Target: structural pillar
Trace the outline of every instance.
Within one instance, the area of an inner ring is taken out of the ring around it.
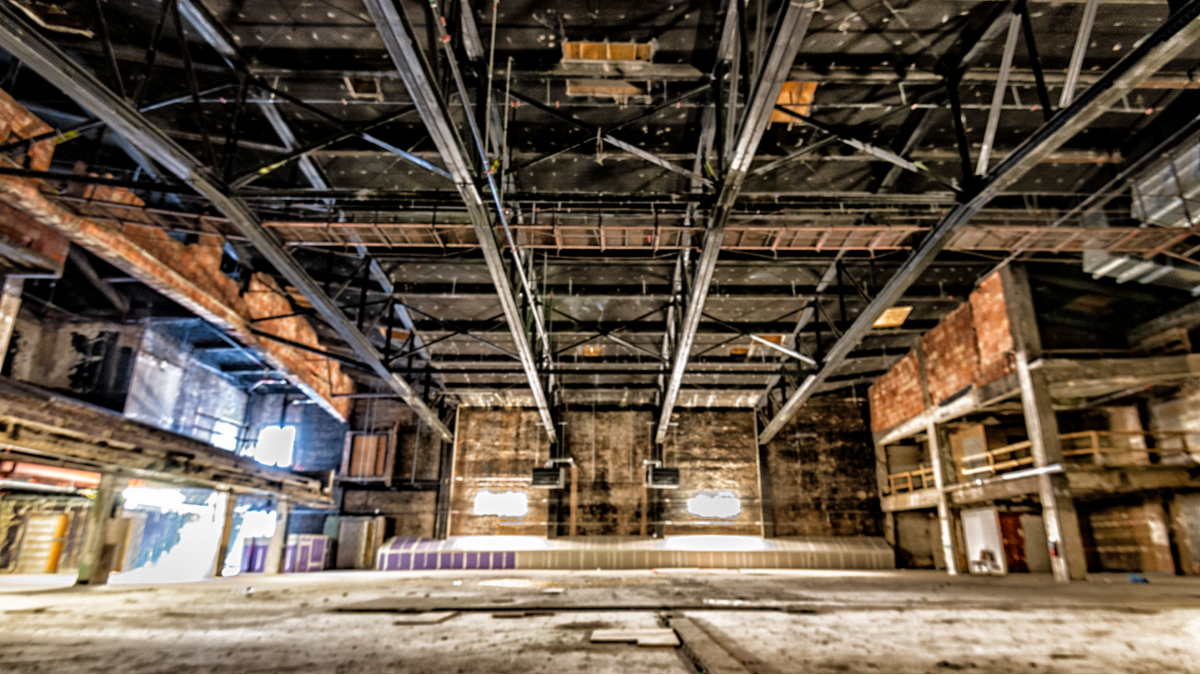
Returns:
[[[79,561],[76,585],[102,585],[106,583],[112,564],[112,547],[108,542],[108,532],[110,524],[113,520],[119,494],[127,486],[128,479],[114,474],[103,474],[87,518],[84,542]]]
[[[223,525],[214,562],[212,577],[222,577],[224,567],[228,554],[233,532],[237,497],[236,493],[226,490],[225,497]]]
[[[21,305],[24,279],[19,277],[6,276],[0,294],[0,364],[2,364],[7,354]]]
[[[890,493],[888,477],[890,473],[888,462],[886,446],[876,441],[874,445],[876,462],[876,472],[878,493],[881,500]],[[883,533],[886,543],[895,550],[897,544],[894,512],[886,511],[883,516]]]
[[[1031,367],[1031,360],[1041,358],[1041,344],[1027,279],[1024,268],[1012,265],[1001,270],[1005,297],[1014,343],[1015,360],[1026,427],[1035,469],[1065,467],[1056,415],[1052,408],[1048,383],[1043,373]],[[1060,470],[1056,472],[1044,472],[1037,475],[1039,499],[1041,503],[1052,571],[1056,581],[1063,582],[1086,579],[1087,563],[1077,514],[1065,474]]]
[[[1171,537],[1175,544],[1180,572],[1186,576],[1200,576],[1200,542],[1194,540],[1189,529],[1186,509],[1183,495],[1175,494],[1168,500],[1167,505]]]
[[[955,576],[958,572],[958,559],[955,546],[953,516],[950,509],[945,488],[945,476],[937,427],[930,414],[926,429],[927,441],[937,494],[937,511],[941,535],[941,542],[944,560],[948,574]]]
[[[270,540],[264,566],[264,574],[272,575],[282,572],[284,561],[284,555],[287,538],[291,507],[290,503],[285,499],[279,498],[275,504],[277,519],[275,531]]]

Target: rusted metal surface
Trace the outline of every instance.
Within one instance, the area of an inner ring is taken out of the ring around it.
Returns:
[[[145,214],[142,222],[99,220],[78,215],[62,203],[48,198],[37,181],[3,175],[0,179],[0,202],[32,218],[36,223],[51,228],[240,340],[335,417],[345,421],[351,402],[334,394],[353,392],[354,385],[337,362],[319,355],[255,336],[249,325],[256,319],[293,313],[289,301],[272,278],[255,273],[245,291],[219,270],[225,238],[218,234],[201,234],[195,243],[185,245],[168,235],[136,195],[119,187],[89,186],[76,204],[128,213]],[[255,329],[319,349],[323,346],[309,323],[300,316],[259,323]],[[10,99],[0,98],[0,111],[17,118],[24,109]]]

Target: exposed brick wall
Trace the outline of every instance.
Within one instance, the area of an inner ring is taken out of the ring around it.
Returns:
[[[44,257],[54,265],[54,269],[61,270],[69,253],[70,240],[52,228],[46,227],[23,212],[14,209],[0,202],[0,235],[29,250]]]
[[[860,405],[835,395],[811,398],[768,445],[768,457],[775,536],[877,536],[881,534],[882,515],[877,494],[874,451]]]
[[[975,333],[970,303],[963,303],[948,315],[922,338],[929,392],[933,404],[939,404],[954,394],[972,385],[978,377],[978,358]]]
[[[293,469],[311,471],[340,470],[345,436],[348,426],[314,405],[293,405],[300,397],[295,394],[287,396],[288,406],[281,419],[281,407],[286,397],[282,394],[260,394],[251,395],[248,405],[247,420],[247,443],[254,446],[263,427],[283,425],[296,427],[293,458]]]
[[[0,234],[55,263],[59,271],[66,260],[70,242],[54,229],[43,225],[22,212],[0,205]],[[8,143],[29,138],[52,131],[50,127],[17,103],[5,92],[0,91],[0,143]],[[48,171],[55,143],[52,138],[32,145],[28,151],[30,169],[38,171]],[[20,163],[8,160],[9,166],[22,167]]]
[[[871,429],[875,432],[884,430],[920,414],[925,408],[921,387],[918,357],[915,351],[910,351],[907,355],[893,365],[891,369],[877,380],[869,389],[869,399],[871,408]]]
[[[81,217],[46,197],[34,180],[0,176],[0,201],[60,233],[207,320],[213,322],[259,352],[274,367],[285,373],[287,378],[319,402],[330,413],[344,420],[348,415],[352,401],[332,395],[354,391],[354,384],[337,363],[322,356],[255,336],[250,330],[251,320],[292,313],[291,305],[272,279],[256,273],[245,294],[220,269],[223,239],[215,235],[201,235],[196,243],[184,245],[157,228],[101,221]],[[300,316],[257,324],[256,329],[320,349],[321,344],[310,324]],[[15,126],[14,120],[37,119],[0,91],[0,125]],[[141,205],[141,201],[126,189],[101,187],[90,189],[91,197],[124,204]]]
[[[16,102],[8,93],[0,90],[0,144],[21,139],[26,139],[53,131],[53,129]],[[29,159],[29,168],[36,171],[48,171],[56,140],[51,138],[32,145],[27,152]]]
[[[1002,283],[1001,275],[997,272],[985,279],[969,298],[975,329],[978,355],[980,362],[975,382],[976,386],[983,386],[1015,371],[1014,346]]]
[[[982,282],[965,303],[946,316],[938,325],[922,338],[927,378],[932,402],[936,405],[970,385],[980,387],[1007,375],[1015,370],[1014,346],[1000,273],[994,273]],[[870,387],[869,396],[873,432],[882,431],[922,413],[924,405],[920,384],[920,365],[915,352],[910,352]]]

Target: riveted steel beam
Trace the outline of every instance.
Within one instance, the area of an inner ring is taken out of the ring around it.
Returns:
[[[697,263],[688,304],[685,310],[674,352],[671,372],[664,393],[656,433],[656,442],[664,442],[668,431],[671,413],[679,393],[716,265],[728,221],[746,178],[761,138],[766,129],[783,85],[789,74],[816,7],[816,0],[787,0],[780,9],[776,27],[745,108],[735,140],[730,149],[728,168],[722,180],[717,201],[711,213],[701,254]]]
[[[128,101],[118,96],[101,83],[94,75],[74,62],[51,42],[25,24],[8,5],[0,6],[0,45],[38,74],[152,158],[161,166],[201,194],[294,286],[310,301],[317,312],[361,358],[443,438],[452,439],[452,434],[407,382],[387,369],[371,342],[359,332],[321,288],[264,227],[252,209],[239,199],[230,195],[226,187],[199,161],[152,124]]]
[[[557,441],[557,434],[533,349],[524,327],[525,322],[492,226],[494,218],[486,202],[491,201],[495,211],[494,216],[507,232],[507,217],[486,158],[482,139],[469,105],[463,105],[462,113],[479,155],[474,159],[463,139],[445,98],[436,86],[429,62],[419,46],[421,42],[396,0],[363,0],[404,83],[461,196],[474,229],[513,339],[544,428],[552,443]],[[512,271],[521,281],[532,311],[536,331],[543,342],[545,354],[549,352],[549,343],[542,326],[539,306],[520,262],[515,260]],[[462,89],[461,78],[452,59],[450,63],[456,84]],[[514,258],[517,254],[514,240],[509,242]],[[490,185],[486,196],[480,184]],[[444,25],[436,28],[444,37]],[[438,19],[431,16],[428,20],[436,23]]]

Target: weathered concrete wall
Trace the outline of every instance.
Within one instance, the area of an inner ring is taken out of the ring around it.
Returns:
[[[292,469],[306,471],[340,470],[345,436],[348,425],[331,416],[319,406],[307,403],[307,399],[297,394],[288,395],[286,411],[281,419],[281,407],[284,403],[285,394],[251,394],[247,416],[247,450],[255,445],[263,427],[284,425],[296,427]]]
[[[80,321],[38,320],[30,314],[22,313],[18,319],[9,351],[9,371],[13,378],[48,389],[65,392],[94,404],[120,411],[124,409],[137,347],[140,341],[140,327],[136,325],[96,321]]]
[[[709,534],[762,535],[762,507],[758,468],[755,420],[751,411],[693,411],[672,414],[673,427],[664,444],[664,464],[681,469],[681,483],[679,489],[666,492],[662,514],[666,535]],[[741,512],[731,518],[706,517],[689,511],[689,499],[723,498],[729,492],[740,501]]]
[[[248,399],[247,394],[228,380],[197,363],[189,349],[173,340],[151,322],[146,325],[138,351],[129,393],[124,410],[127,417],[191,436],[202,441],[211,442],[220,422],[240,428],[243,423]]]
[[[647,496],[643,487],[644,461],[651,455],[653,413],[648,411],[580,411],[566,411],[562,416],[564,441],[567,456],[574,458],[579,482],[576,519],[578,536],[612,535],[635,536],[641,534],[641,522]]]
[[[394,520],[394,535],[410,537],[433,537],[436,506],[436,493],[431,491],[386,491],[346,490],[343,499],[343,515],[384,515]]]
[[[776,536],[877,536],[881,534],[882,515],[877,494],[873,445],[859,405],[835,395],[812,398],[768,445],[768,462],[775,531]]]
[[[549,490],[531,490],[530,476],[534,467],[543,465],[549,456],[548,441],[536,409],[481,409],[459,408],[453,491],[451,498],[450,535],[481,535],[500,534],[544,536],[547,531]],[[527,495],[529,512],[520,517],[505,517],[475,513],[476,498],[486,492],[496,495],[510,492]]]
[[[382,433],[395,431],[397,437],[393,479],[397,482],[438,480],[441,457],[441,439],[402,401],[390,399],[356,399],[349,426],[352,431]]]

